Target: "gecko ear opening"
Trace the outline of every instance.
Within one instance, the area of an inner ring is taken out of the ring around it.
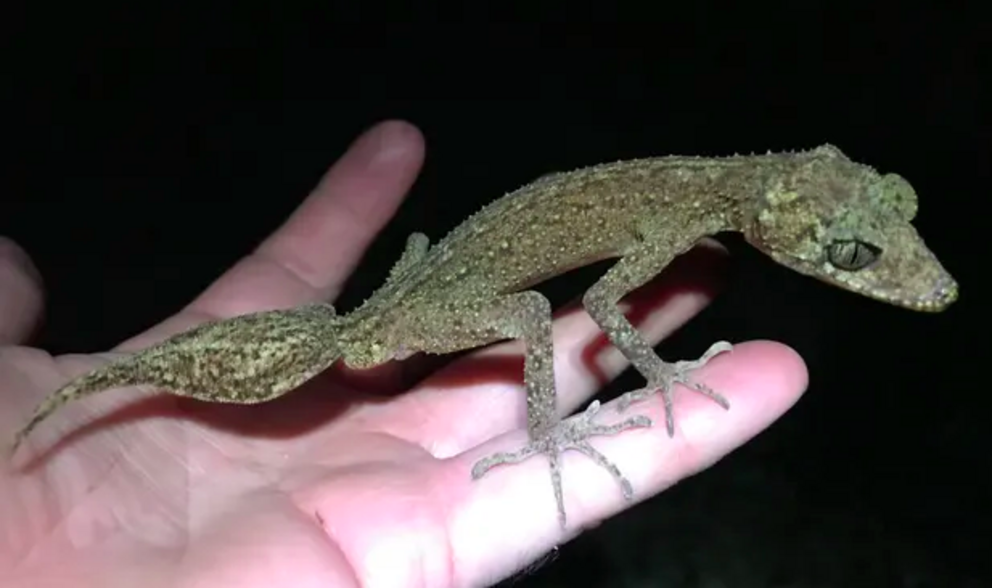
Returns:
[[[889,173],[882,176],[875,186],[875,198],[885,207],[893,211],[906,221],[912,221],[917,212],[918,199],[915,191],[909,182],[897,174]]]

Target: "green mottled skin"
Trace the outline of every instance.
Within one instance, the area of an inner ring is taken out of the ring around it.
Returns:
[[[328,304],[259,313],[206,324],[76,379],[47,398],[16,437],[15,448],[37,424],[65,402],[103,389],[142,384],[212,402],[257,403],[285,394],[339,359],[352,368],[366,368],[418,352],[448,353],[516,337],[526,342],[524,380],[527,391],[530,443],[518,452],[497,454],[480,461],[472,471],[476,479],[496,465],[521,461],[538,452],[549,456],[561,524],[565,523],[558,458],[565,449],[579,450],[613,473],[628,499],[632,488],[616,467],[588,444],[588,438],[652,424],[641,415],[608,427],[592,423],[598,402],[584,413],[566,420],[557,418],[549,301],[528,286],[599,259],[616,258],[618,262],[582,297],[585,308],[618,349],[648,381],[646,387],[623,396],[622,406],[658,391],[665,400],[667,429],[673,431],[671,396],[674,383],[681,383],[729,406],[722,396],[690,378],[690,373],[731,346],[720,341],[695,362],[664,363],[616,306],[622,296],[648,281],[703,237],[725,231],[737,231],[776,261],[799,272],[882,301],[920,311],[941,311],[957,298],[957,286],[911,226],[917,207],[916,195],[906,180],[851,161],[834,147],[824,146],[807,152],[714,158],[663,157],[607,164],[546,176],[501,198],[469,218],[433,247],[422,233],[413,234],[385,284],[354,312],[338,317]]]

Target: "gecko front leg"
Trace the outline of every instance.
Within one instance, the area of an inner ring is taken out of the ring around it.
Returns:
[[[651,426],[651,421],[645,416],[635,416],[613,425],[599,425],[592,421],[599,408],[599,402],[594,402],[583,413],[564,420],[558,419],[556,403],[557,398],[554,378],[551,305],[544,296],[532,290],[500,297],[493,306],[481,314],[484,320],[483,330],[487,327],[499,330],[505,337],[522,339],[525,345],[524,380],[527,393],[527,411],[529,443],[519,451],[496,453],[477,462],[472,469],[472,479],[478,479],[497,465],[521,462],[538,453],[546,455],[550,461],[551,474],[560,525],[564,528],[567,519],[565,511],[561,477],[560,454],[570,449],[583,453],[611,473],[620,485],[625,499],[631,499],[633,494],[630,482],[623,476],[618,467],[590,445],[588,441],[591,437],[616,434],[627,429]]]
[[[714,343],[698,360],[669,363],[662,360],[643,336],[630,324],[617,305],[620,299],[661,272],[675,256],[670,251],[679,249],[658,245],[665,242],[661,234],[655,239],[647,238],[633,251],[621,257],[583,297],[584,307],[610,340],[646,379],[648,383],[644,388],[626,393],[618,401],[618,408],[621,412],[632,403],[659,392],[663,399],[667,432],[670,437],[674,435],[673,389],[675,384],[682,384],[712,399],[725,409],[729,409],[729,403],[723,396],[692,378],[691,374],[720,353],[731,350],[732,345],[724,341]]]

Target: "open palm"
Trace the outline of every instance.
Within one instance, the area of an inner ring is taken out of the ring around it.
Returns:
[[[517,448],[525,438],[525,401],[521,383],[521,347],[509,341],[462,357],[404,390],[418,358],[362,373],[333,369],[282,399],[260,406],[213,405],[137,389],[109,391],[66,406],[32,434],[25,447],[0,471],[0,586],[19,586],[433,586],[482,586],[514,573],[566,538],[559,526],[546,461],[540,458],[496,470],[477,482],[470,480],[471,464],[490,453]],[[119,354],[139,349],[199,322],[333,298],[372,238],[393,213],[418,172],[424,155],[420,132],[406,123],[387,121],[360,137],[291,218],[273,235],[178,314],[105,355],[52,357],[41,350],[18,346],[42,307],[37,282],[14,244],[0,241],[0,343],[10,344],[0,349],[0,435],[7,440],[40,399],[63,383]],[[730,412],[694,394],[678,396],[676,436],[670,440],[660,426],[596,440],[634,484],[636,499],[644,499],[714,462],[776,419],[805,388],[805,366],[790,350],[772,342],[742,343],[707,366],[701,376],[731,400]],[[627,367],[585,314],[571,309],[557,315],[555,324],[556,370],[562,413],[582,407],[603,383]],[[674,269],[633,301],[638,327],[654,342],[691,317],[710,300],[702,278],[688,278]],[[568,455],[563,469],[570,535],[626,507],[613,478],[580,455]],[[657,420],[663,408],[656,397],[629,409]],[[608,409],[599,418],[617,417]]]

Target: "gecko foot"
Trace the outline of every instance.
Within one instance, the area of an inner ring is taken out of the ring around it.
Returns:
[[[626,393],[618,399],[618,412],[623,412],[633,403],[646,398],[657,392],[661,393],[665,409],[666,431],[671,438],[674,434],[673,389],[675,384],[681,384],[694,390],[713,400],[725,409],[729,409],[729,402],[720,394],[708,387],[691,379],[690,374],[703,366],[718,354],[731,350],[732,346],[729,342],[721,341],[712,345],[699,359],[692,361],[680,361],[672,364],[661,362],[661,367],[655,375],[649,379],[646,387]]]
[[[610,425],[594,424],[592,420],[601,408],[600,401],[593,401],[585,411],[562,421],[543,432],[532,436],[530,443],[522,449],[515,452],[502,452],[494,454],[477,462],[472,469],[472,479],[479,479],[494,467],[505,464],[519,463],[539,453],[547,455],[550,461],[552,482],[558,510],[558,516],[561,527],[565,528],[566,522],[561,476],[560,454],[567,450],[573,449],[583,453],[599,465],[609,471],[619,484],[625,500],[630,500],[633,496],[633,488],[629,481],[624,477],[619,468],[589,444],[588,439],[596,436],[613,435],[628,429],[650,427],[653,422],[646,416],[635,416],[618,423]]]

